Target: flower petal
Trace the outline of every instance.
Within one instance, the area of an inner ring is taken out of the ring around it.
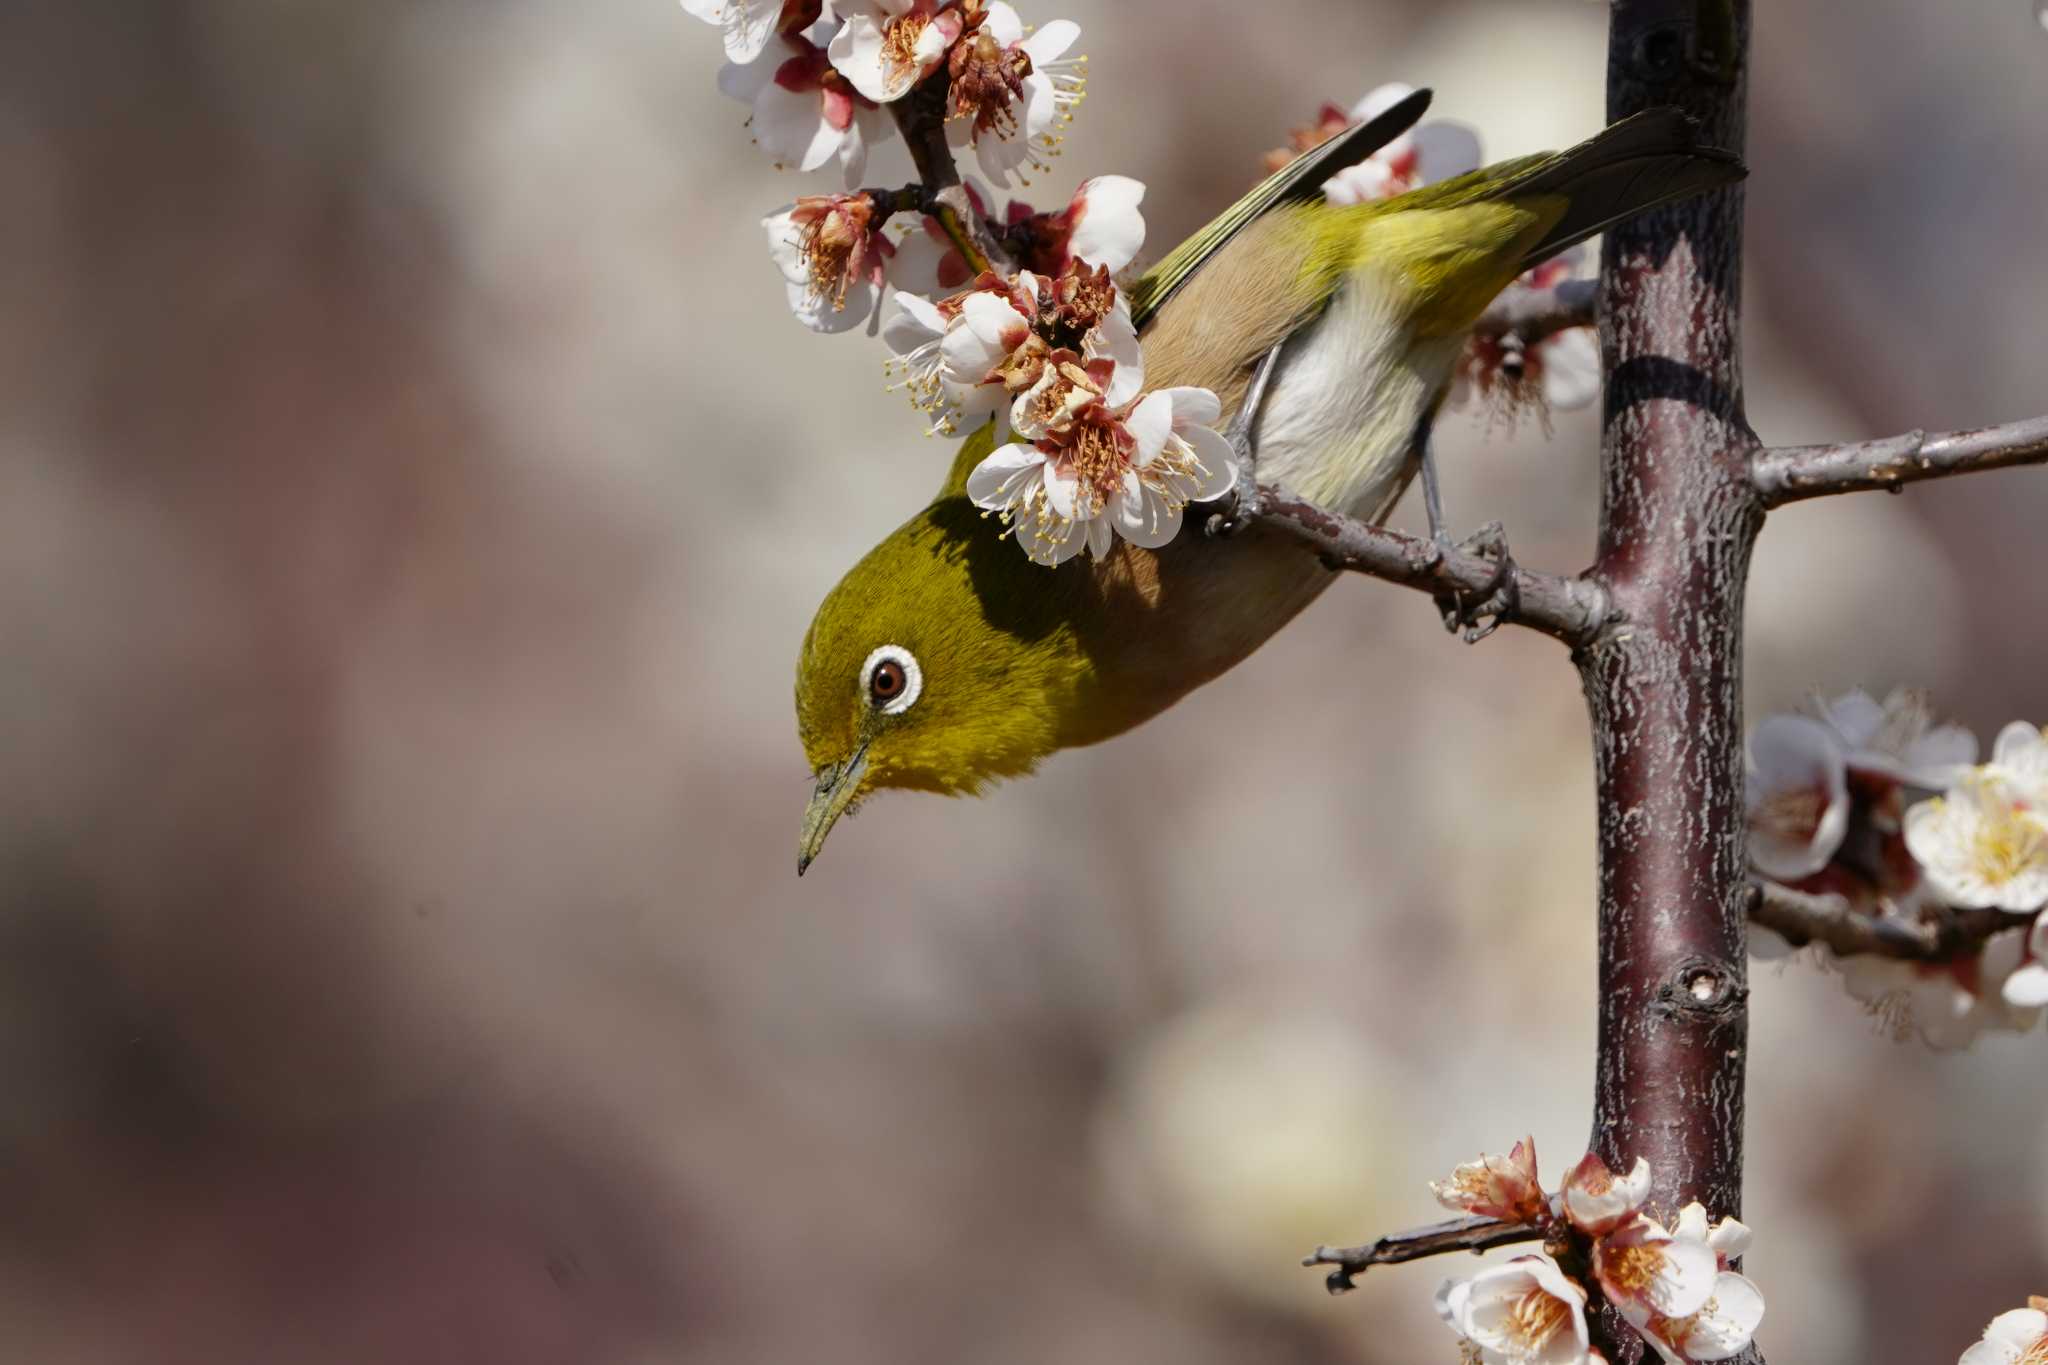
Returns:
[[[1589,405],[1599,397],[1601,382],[1601,360],[1596,331],[1589,327],[1572,327],[1555,334],[1541,343],[1537,353],[1540,359],[1545,401],[1555,410],[1572,410]]]
[[[915,294],[897,290],[891,297],[898,311],[883,331],[883,339],[897,354],[904,354],[941,337],[946,329],[947,319],[932,302]]]
[[[988,510],[1002,510],[1008,507],[1033,484],[1043,477],[1045,462],[1043,453],[1030,445],[1012,443],[995,450],[971,471],[964,489],[973,505]]]
[[[1398,82],[1389,82],[1376,87],[1360,98],[1349,111],[1349,119],[1354,125],[1368,122],[1390,109],[1414,93],[1414,87]]]
[[[1088,521],[1086,541],[1088,550],[1092,557],[1099,560],[1107,557],[1113,551],[1115,538],[1110,518],[1105,515],[1100,515]]]
[[[789,305],[794,316],[811,330],[826,334],[836,334],[851,330],[865,321],[873,310],[880,296],[879,286],[865,282],[852,285],[846,291],[842,307],[835,308],[831,299],[814,295],[807,284],[786,283]]]
[[[1180,505],[1165,497],[1132,475],[1126,475],[1124,494],[1116,510],[1116,529],[1125,539],[1142,548],[1157,549],[1171,543],[1181,529],[1182,515]]]
[[[1221,421],[1221,401],[1214,391],[1204,388],[1188,386],[1176,386],[1155,391],[1170,399],[1172,405],[1173,425],[1177,431],[1189,427],[1214,427]]]
[[[1198,480],[1188,492],[1189,501],[1208,502],[1224,496],[1235,484],[1238,473],[1236,451],[1220,433],[1207,427],[1191,427],[1179,434],[1189,444],[1202,467]]]
[[[2021,1008],[2048,1006],[2048,964],[2037,961],[2020,968],[2007,978],[2000,990],[2006,1003]]]
[[[1144,241],[1146,226],[1139,208],[1147,189],[1142,182],[1121,175],[1104,175],[1083,182],[1070,205],[1072,227],[1067,250],[1075,258],[1095,266],[1106,266],[1113,272],[1121,271],[1135,259]]]
[[[815,170],[829,162],[840,147],[843,135],[822,117],[819,93],[815,90],[793,91],[771,81],[758,92],[754,102],[753,134],[760,146],[779,162],[794,165],[805,171]]]
[[[861,14],[851,15],[828,45],[828,55],[832,65],[864,96],[875,103],[888,103],[904,94],[913,82],[914,71],[892,73],[884,68],[884,32],[874,18]]]
[[[1126,420],[1126,426],[1136,440],[1137,450],[1133,463],[1142,469],[1158,457],[1173,429],[1173,400],[1165,391],[1150,393],[1139,401]]]
[[[1070,20],[1058,19],[1043,24],[1020,44],[1032,60],[1034,67],[1040,69],[1062,57],[1078,41],[1081,31],[1079,25]],[[1015,39],[1003,40],[1006,46],[1016,43]],[[998,6],[990,5],[991,16]]]
[[[1730,1359],[1747,1348],[1764,1316],[1765,1304],[1760,1289],[1745,1276],[1732,1272],[1723,1272],[1716,1278],[1711,1299],[1686,1325],[1687,1329],[1681,1343],[1684,1358],[1689,1361],[1708,1362]]]
[[[993,37],[1000,46],[1007,48],[1018,43],[1024,36],[1023,25],[1015,9],[1003,0],[994,0],[986,6],[982,29]]]

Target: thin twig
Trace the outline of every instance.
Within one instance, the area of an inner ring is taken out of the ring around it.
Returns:
[[[973,271],[1007,271],[1012,263],[969,198],[961,179],[945,129],[948,110],[949,78],[943,67],[888,108],[904,138],[920,181],[927,191],[928,209]]]
[[[1503,338],[1511,336],[1526,349],[1574,326],[1589,326],[1597,324],[1598,279],[1573,277],[1546,288],[1535,288],[1513,283],[1499,295],[1480,318],[1474,329],[1476,335]]]
[[[1986,428],[1933,434],[1917,431],[1873,441],[1771,449],[1760,452],[1752,462],[1752,478],[1766,506],[1773,507],[1815,497],[1862,491],[1900,491],[1907,484],[1985,470],[2048,463],[2048,415]]]
[[[1941,920],[1914,922],[1860,913],[1841,895],[1805,893],[1772,881],[1753,883],[1748,916],[1753,924],[1772,930],[1796,948],[1818,943],[1838,956],[1875,956],[1936,965],[1975,953],[1996,933],[2027,926],[2032,917],[1996,909],[1953,909]]]
[[[1332,569],[1356,572],[1440,596],[1484,597],[1497,588],[1506,587],[1498,619],[1526,626],[1578,648],[1592,641],[1611,617],[1606,592],[1592,580],[1544,574],[1512,566],[1503,580],[1499,559],[1439,547],[1434,542],[1363,522],[1300,499],[1280,487],[1263,486],[1260,520],[1293,534],[1318,551]]]
[[[1467,1217],[1385,1236],[1370,1244],[1346,1248],[1319,1246],[1313,1254],[1303,1259],[1303,1266],[1333,1265],[1325,1284],[1333,1295],[1355,1289],[1354,1276],[1374,1266],[1398,1264],[1461,1251],[1478,1254],[1501,1246],[1544,1239],[1547,1230],[1534,1224],[1509,1223],[1489,1218]]]

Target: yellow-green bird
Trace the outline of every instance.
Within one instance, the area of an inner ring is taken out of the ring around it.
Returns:
[[[1731,154],[1697,144],[1694,125],[1675,109],[1641,113],[1562,153],[1514,159],[1383,201],[1341,207],[1325,203],[1318,187],[1337,170],[1368,155],[1420,117],[1428,92],[1280,170],[1129,289],[1149,387],[1194,386],[1216,391],[1229,415],[1251,398],[1247,436],[1261,480],[1366,520],[1381,520],[1406,488],[1467,336],[1490,301],[1525,269],[1629,216],[1740,180],[1745,170]],[[814,859],[836,820],[878,788],[969,794],[1029,770],[1055,750],[1102,741],[1134,727],[1245,658],[1326,588],[1335,576],[1292,536],[1249,519],[1239,534],[1213,538],[1195,526],[1158,551],[1119,541],[1109,556],[1044,567],[1019,552],[966,496],[967,475],[993,446],[992,427],[966,440],[935,499],[865,556],[823,600],[800,650],[796,690],[799,733],[817,784],[800,830],[799,873]]]

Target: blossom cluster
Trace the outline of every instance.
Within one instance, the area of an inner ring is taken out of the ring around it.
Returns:
[[[1528,347],[1513,335],[1474,333],[1460,355],[1448,401],[1453,407],[1474,404],[1510,422],[1523,409],[1563,411],[1587,406],[1599,397],[1600,357],[1593,327],[1575,326],[1558,331]],[[1422,123],[1363,160],[1338,172],[1321,187],[1327,202],[1344,206],[1384,199],[1477,170],[1483,161],[1477,132],[1462,124],[1441,120]],[[1413,93],[1413,86],[1390,82],[1371,91],[1349,109],[1325,103],[1314,122],[1291,130],[1288,146],[1267,152],[1264,167],[1272,172],[1348,129],[1375,118]],[[1517,284],[1531,290],[1547,290],[1580,275],[1586,259],[1582,247],[1573,247],[1525,272]]]
[[[1855,956],[1840,963],[1845,986],[1898,1030],[1915,1029],[1936,1048],[1962,1047],[1987,1030],[2027,1032],[2039,1023],[2048,1000],[2048,738],[2038,726],[2017,721],[1997,735],[1989,762],[1979,763],[1977,738],[1958,726],[1933,724],[1924,696],[1900,689],[1881,702],[1861,691],[1814,702],[1809,712],[1770,715],[1749,736],[1746,798],[1751,866],[1760,876],[1808,893],[1838,895],[1857,913],[1915,925],[1940,924],[1959,909],[1999,909],[2014,915],[2014,928],[1992,935],[1980,950],[1940,964]],[[1777,936],[1758,930],[1751,940],[1760,957],[1786,951]]]
[[[1143,393],[1144,361],[1126,301],[1106,266],[1073,258],[1055,279],[1026,270],[1010,277],[985,272],[969,290],[932,303],[899,293],[899,314],[884,335],[897,354],[913,401],[933,414],[938,429],[951,430],[963,419],[1006,421],[1016,439],[994,451],[969,474],[966,493],[978,507],[1000,516],[1033,560],[1055,566],[1085,549],[1098,558],[1109,554],[1117,537],[1144,548],[1163,547],[1178,533],[1185,505],[1221,497],[1236,478],[1236,456],[1215,427],[1221,416],[1220,399],[1207,389],[1171,388]]]
[[[772,255],[786,278],[792,312],[815,331],[841,332],[875,319],[884,288],[891,285],[925,295],[963,283],[973,274],[954,258],[955,278],[946,278],[948,246],[936,217],[905,237],[885,236],[896,196],[862,189],[871,147],[895,135],[896,123],[886,109],[928,83],[941,94],[949,150],[972,151],[983,173],[998,186],[1047,165],[1085,92],[1085,57],[1068,57],[1079,27],[1061,19],[1027,34],[1017,12],[1002,0],[682,0],[686,12],[723,28],[728,61],[719,74],[719,89],[750,107],[753,138],[779,165],[812,172],[837,164],[848,192],[803,197],[763,220]],[[1007,236],[1038,248],[1026,263],[1042,266],[1066,247],[1086,206],[1081,198],[1062,212],[1041,214],[1022,204],[1010,205]],[[1135,217],[1135,198],[1125,194],[1124,218]]]
[[[871,143],[890,135],[881,108],[926,87],[943,95],[947,139],[957,150],[973,149],[981,172],[998,187],[1047,162],[1084,91],[1083,58],[1066,58],[1080,30],[1061,20],[1027,33],[1016,11],[1001,0],[682,0],[689,13],[723,27],[729,62],[720,74],[721,90],[750,104],[755,140],[781,163],[812,171],[837,161],[850,192],[802,197],[762,221],[794,315],[815,330],[836,333],[867,322],[884,334],[901,386],[941,433],[993,423],[1000,445],[971,472],[966,492],[985,513],[999,516],[1032,560],[1054,566],[1083,551],[1105,557],[1119,539],[1153,549],[1175,538],[1186,505],[1223,496],[1238,477],[1234,450],[1216,430],[1222,407],[1214,392],[1186,387],[1144,392],[1144,360],[1127,301],[1114,276],[1132,263],[1143,243],[1142,184],[1121,175],[1091,178],[1060,211],[1042,212],[1019,200],[999,206],[993,189],[969,179],[963,187],[968,207],[1020,267],[1010,274],[989,270],[966,230],[921,187],[895,192],[859,188]],[[907,232],[890,233],[891,220],[906,212],[918,220]],[[894,309],[882,326],[884,297]]]
[[[681,0],[687,13],[723,28],[728,64],[720,71],[719,89],[751,106],[754,140],[779,163],[811,172],[837,161],[850,189],[861,185],[869,145],[892,135],[892,123],[880,112],[943,68],[948,77],[947,138],[956,147],[973,150],[984,173],[1003,185],[1026,168],[1044,169],[1085,90],[1085,58],[1067,58],[1080,29],[1069,21],[1054,21],[1027,35],[1016,11],[1002,0]]]
[[[1616,1174],[1591,1152],[1569,1171],[1559,1191],[1547,1196],[1539,1184],[1533,1138],[1525,1138],[1506,1156],[1486,1156],[1457,1168],[1450,1180],[1431,1186],[1439,1201],[1450,1209],[1545,1230],[1545,1253],[1519,1256],[1468,1277],[1445,1280],[1435,1297],[1438,1314],[1486,1365],[1582,1365],[1605,1358],[1590,1343],[1586,1312],[1596,1294],[1614,1307],[1672,1365],[1730,1359],[1747,1348],[1763,1316],[1764,1300],[1755,1283],[1729,1267],[1750,1246],[1750,1230],[1734,1218],[1712,1223],[1703,1204],[1689,1203],[1669,1227],[1643,1211],[1652,1183],[1651,1167],[1640,1159],[1626,1176]]]

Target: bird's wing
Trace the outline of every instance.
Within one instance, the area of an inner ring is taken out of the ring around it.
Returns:
[[[1533,265],[1625,219],[1658,206],[1740,181],[1748,173],[1739,156],[1703,142],[1697,122],[1676,107],[1646,110],[1618,122],[1571,149],[1502,162],[1375,204],[1376,212],[1396,213],[1410,209],[1446,209],[1492,200],[1525,200],[1555,194],[1566,202],[1560,219],[1528,248],[1522,264]]]
[[[1179,247],[1128,289],[1133,321],[1141,329],[1167,300],[1244,228],[1278,206],[1317,196],[1323,183],[1339,170],[1364,160],[1414,125],[1430,105],[1431,91],[1420,89],[1366,123],[1343,133],[1279,169]]]

